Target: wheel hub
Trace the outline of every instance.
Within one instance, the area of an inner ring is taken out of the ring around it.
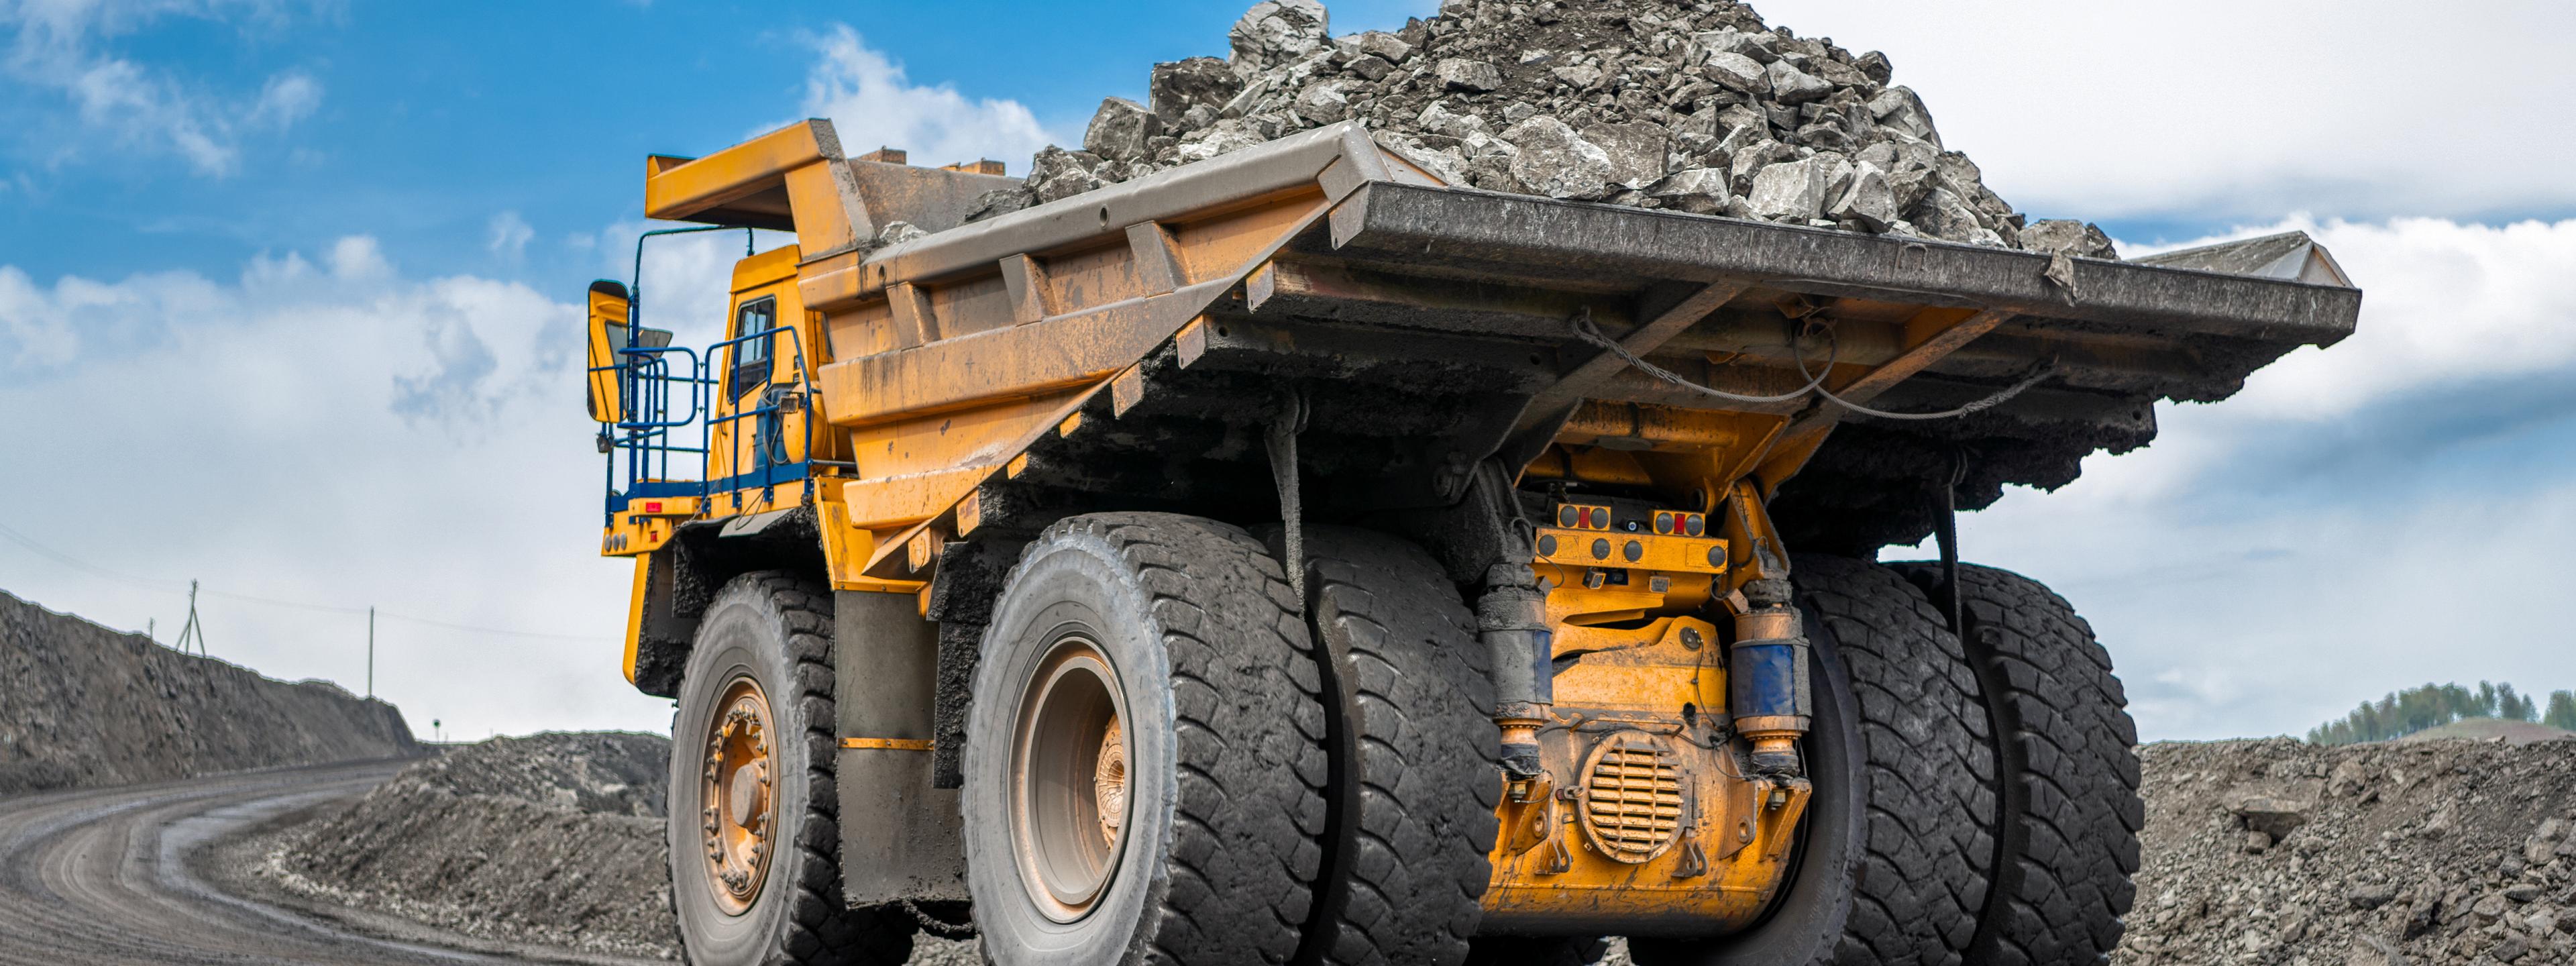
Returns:
[[[718,906],[731,916],[746,913],[758,897],[769,867],[775,827],[775,766],[770,706],[765,694],[755,682],[745,676],[729,683],[722,691],[704,737],[701,830],[706,872]]]
[[[1010,822],[1021,879],[1038,911],[1056,922],[1069,923],[1086,917],[1112,881],[1123,847],[1130,797],[1130,750],[1125,737],[1116,675],[1102,651],[1088,639],[1069,637],[1059,641],[1033,674],[1017,720],[1010,776]]]
[[[1105,845],[1115,845],[1119,829],[1123,826],[1126,799],[1126,766],[1123,737],[1119,721],[1113,717],[1100,744],[1094,775],[1094,792],[1100,831]]]

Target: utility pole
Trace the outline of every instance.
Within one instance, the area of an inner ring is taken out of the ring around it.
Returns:
[[[371,700],[374,696],[373,687],[373,668],[375,653],[375,608],[371,606],[368,613],[369,618],[368,625],[367,674],[366,672],[367,689],[366,694]]]
[[[147,618],[147,639],[157,643],[157,619]]]
[[[195,642],[198,653],[202,656],[206,654],[206,645],[196,605],[198,582],[191,579],[189,595],[189,609],[186,621],[173,647],[185,654],[191,639]]]

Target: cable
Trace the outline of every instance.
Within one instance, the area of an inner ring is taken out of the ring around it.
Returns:
[[[2026,377],[2002,391],[1951,410],[1927,413],[1899,413],[1875,409],[1843,399],[1818,385],[1816,391],[1827,401],[1861,415],[1891,420],[1918,421],[1938,420],[1963,417],[2000,405],[2057,373],[2058,363],[2053,359],[2046,364],[2037,367]],[[1802,375],[1808,372],[1805,357],[1793,341],[1790,349]],[[1832,364],[1829,360],[1825,372],[1830,373]]]
[[[1900,413],[1877,409],[1841,398],[1822,386],[1839,360],[1839,339],[1830,325],[1821,326],[1828,338],[1829,353],[1822,371],[1811,373],[1799,337],[1789,338],[1787,346],[1801,374],[1809,380],[1799,390],[1777,395],[1753,395],[1732,393],[1701,385],[1643,359],[1602,333],[1586,311],[1578,313],[1571,321],[1572,330],[1580,339],[1610,352],[1638,371],[1672,385],[1731,402],[1762,405],[1796,401],[1812,393],[1835,405],[1861,415],[1889,420],[1922,421],[1964,417],[2002,404],[2059,372],[2056,359],[2040,366],[2018,382],[1997,393],[1950,410],[1926,413]]]
[[[163,581],[126,574],[95,566],[55,551],[4,525],[0,525],[0,536],[54,562],[99,576],[174,595],[186,593],[181,588],[184,582]],[[524,638],[587,642],[597,642],[609,639],[598,635],[575,635],[482,627],[455,623],[378,609],[378,617],[459,631]],[[262,605],[313,612],[355,616],[368,613],[369,608],[340,606],[283,600],[206,588],[200,591],[203,595]]]
[[[161,581],[138,577],[100,568],[52,551],[4,525],[0,525],[0,535],[40,555],[60,564],[97,575],[174,594],[183,592],[178,583]]]
[[[1821,391],[1825,375],[1813,376],[1805,386],[1789,393],[1768,396],[1731,393],[1695,383],[1677,374],[1651,363],[1629,351],[1625,346],[1603,334],[1593,321],[1588,310],[1577,313],[1572,320],[1573,331],[1580,338],[1615,355],[1637,370],[1667,383],[1727,401],[1750,404],[1772,404],[1796,401],[1815,391]],[[1838,339],[1833,342],[1825,374],[1830,374],[1833,361],[1839,358]],[[1797,349],[1794,337],[1790,341],[1793,352]],[[1803,364],[1800,373],[1805,374]]]

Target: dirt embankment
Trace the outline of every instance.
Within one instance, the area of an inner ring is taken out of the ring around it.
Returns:
[[[365,797],[272,836],[253,875],[297,896],[373,910],[484,938],[638,957],[677,959],[680,944],[670,911],[663,825],[668,739],[625,733],[558,733],[480,742],[412,766]],[[924,966],[967,966],[978,961],[973,945],[922,936],[910,962]]]
[[[397,709],[384,702],[360,698],[326,682],[281,682],[219,660],[190,656],[0,592],[0,795],[66,788],[163,780],[238,770],[417,754],[421,750]]]
[[[385,912],[478,937],[559,946],[615,955],[675,958],[679,947],[669,908],[663,825],[667,738],[627,733],[561,733],[485,741],[412,766],[364,797],[280,836],[257,873],[294,894]]]
[[[2155,744],[2143,749],[2147,818],[2137,903],[2114,963],[2123,966],[2254,964],[2361,966],[2511,963],[2523,966],[2576,963],[2576,742],[2420,741],[2328,747],[2280,740]]]

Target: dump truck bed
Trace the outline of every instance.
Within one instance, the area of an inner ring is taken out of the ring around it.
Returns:
[[[964,224],[967,192],[916,190],[870,196],[880,165],[841,159],[822,121],[728,151],[754,153],[655,169],[653,216],[726,224],[791,206],[803,249],[796,290],[823,319],[822,415],[850,437],[845,489],[853,526],[876,535],[869,576],[895,580],[930,566],[941,541],[981,527],[1035,527],[1076,491],[1186,510],[1271,486],[1256,428],[1293,409],[1309,435],[1309,493],[1327,516],[1454,500],[1468,468],[1493,457],[1526,468],[1552,443],[1633,450],[1717,452],[1776,492],[1775,512],[1792,547],[1853,554],[1922,539],[1943,507],[1946,480],[1962,509],[1991,504],[2006,483],[2052,488],[2073,480],[2084,454],[2141,447],[2155,434],[2154,401],[2224,399],[2253,371],[2301,345],[2329,345],[2353,331],[2361,293],[2350,287],[1451,188],[1346,123],[990,219]],[[2005,402],[1950,420],[1880,419],[1810,394],[1758,405],[1715,397],[1685,383],[1743,395],[1786,395],[1811,379],[1850,402],[1905,413],[1952,408],[2031,381]],[[1653,376],[1576,336],[1578,319],[1678,379]],[[896,218],[933,232],[887,246],[870,240]],[[839,205],[808,203],[825,192],[813,166],[835,173]]]

